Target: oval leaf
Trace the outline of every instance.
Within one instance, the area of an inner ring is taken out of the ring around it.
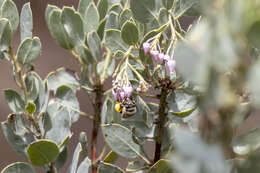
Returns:
[[[99,0],[97,7],[99,13],[100,19],[101,20],[105,17],[108,9],[108,0]]]
[[[79,13],[74,10],[73,8],[69,7],[64,7],[61,14],[61,20],[68,35],[69,40],[72,45],[77,46],[82,44],[83,42],[84,44],[84,38],[83,23],[82,19]]]
[[[59,149],[57,145],[53,142],[48,140],[39,140],[35,142],[31,144],[30,144],[27,150],[28,156],[29,159],[32,164],[38,166],[42,166],[53,161],[55,161],[59,154]]]
[[[107,172],[112,173],[124,173],[124,171],[120,168],[114,165],[106,163],[100,163],[99,167],[98,168],[98,173],[109,173]]]
[[[88,35],[87,40],[89,48],[93,57],[93,59],[94,57],[96,61],[99,59],[101,59],[101,42],[99,37],[97,33],[95,32],[90,32]]]
[[[0,52],[3,51],[8,50],[9,48],[10,42],[11,44],[12,35],[12,31],[11,26],[9,20],[8,20],[4,18],[2,19],[0,19]]]
[[[8,89],[4,91],[5,97],[6,100],[11,110],[16,113],[23,112],[25,107],[25,105],[24,101],[21,97],[16,91],[9,89]]]
[[[94,3],[91,3],[88,7],[84,16],[84,31],[87,33],[91,31],[96,31],[98,29],[99,23],[99,19],[100,19],[97,7],[96,6]]]
[[[30,2],[29,2],[25,4],[24,5],[21,11],[20,24],[21,41],[23,41],[26,37],[30,37],[30,38],[32,37],[33,21],[31,8],[30,6]]]
[[[46,20],[50,22],[46,22],[49,23],[49,29],[53,38],[55,39],[58,45],[65,49],[71,50],[74,46],[70,43],[69,39],[68,34],[65,29],[61,21],[61,10],[56,9],[55,11],[54,8],[50,15],[49,20],[48,19]]]
[[[135,140],[133,139],[139,140],[132,132],[132,131],[118,124],[110,124],[106,125],[103,125],[102,127],[105,138],[106,143],[110,146],[113,151],[122,156],[128,158],[133,158],[140,157],[144,160],[148,162],[149,162],[144,155],[143,149],[141,145],[137,144]]]
[[[139,34],[138,30],[136,26],[133,22],[128,21],[122,26],[121,35],[121,36],[124,42],[129,45],[133,45],[137,44],[137,43],[139,39]]]
[[[155,10],[155,0],[131,0],[130,3],[130,7],[132,11],[133,15],[135,19],[142,23],[148,23],[153,20],[154,20],[155,16],[154,18],[153,10]]]
[[[29,164],[21,162],[15,162],[17,163],[13,163],[5,167],[1,172],[2,173],[35,173],[35,172],[31,166]]]
[[[25,64],[29,64],[31,63],[39,56],[41,48],[41,43],[39,38],[37,37],[32,38],[28,38],[23,41],[20,45],[18,49],[17,56],[19,63],[23,65]]]
[[[126,52],[129,46],[126,44],[125,44],[120,35],[120,31],[119,30],[111,29],[112,30],[107,30],[105,34],[105,43],[108,48],[113,52],[120,51],[118,50],[125,52]]]
[[[12,0],[5,0],[2,5],[0,11],[0,16],[3,18],[5,18],[9,20],[11,25],[12,30],[13,32],[16,31],[17,28],[19,23],[19,14],[17,8],[15,4]]]

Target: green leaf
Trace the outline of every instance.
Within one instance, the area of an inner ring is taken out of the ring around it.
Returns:
[[[34,136],[33,134],[28,132],[28,131],[25,127],[27,126],[23,117],[23,115],[19,114],[18,115],[14,114],[10,114],[12,115],[9,115],[7,121],[5,121],[1,123],[3,133],[5,136],[5,137],[12,148],[18,153],[24,156],[26,156],[26,150],[29,144],[35,140]]]
[[[25,109],[28,114],[31,114],[35,113],[36,110],[36,106],[33,102],[29,101],[26,106]]]
[[[80,143],[78,143],[76,149],[75,148],[74,153],[73,155],[71,164],[69,169],[69,173],[76,173],[78,163],[80,155],[80,154],[82,151],[82,147]]]
[[[190,95],[182,91],[180,91],[176,90],[176,91],[171,93],[167,98],[167,102],[171,110],[169,112],[176,116],[183,117],[187,116],[193,112],[196,108],[196,98],[192,95]]]
[[[237,136],[233,138],[232,143],[233,150],[236,154],[243,155],[249,154],[252,153],[260,147],[260,129],[258,128],[251,130],[247,133],[239,136]]]
[[[35,59],[39,56],[41,48],[41,43],[39,38],[38,37],[34,37],[32,38],[27,38],[21,42],[21,43],[18,49],[17,56],[19,63],[23,65],[32,63]]]
[[[72,123],[76,122],[79,118],[80,109],[79,107],[79,103],[76,96],[75,92],[69,87],[65,85],[61,85],[57,90],[55,96],[55,100],[61,107],[65,107],[68,110],[70,117]]]
[[[132,13],[130,9],[124,9],[120,15],[119,18],[120,29],[122,27],[124,23],[132,18]]]
[[[25,83],[27,91],[29,95],[29,100],[35,101],[38,97],[40,99],[38,100],[40,105],[37,106],[40,107],[41,107],[45,99],[45,87],[42,80],[38,74],[34,72],[30,72],[26,75],[25,79]]]
[[[116,159],[117,161],[118,156],[116,152],[112,151],[110,151],[106,156],[104,159],[105,164],[106,163],[110,163],[111,164],[115,163]]]
[[[122,7],[120,3],[115,3],[117,4],[113,4],[109,10],[108,13],[114,12],[119,16],[122,10]]]
[[[105,30],[113,29],[117,29],[119,28],[118,15],[118,14],[112,11],[113,12],[110,12],[106,21],[105,28]]]
[[[0,19],[0,52],[4,51],[9,49],[9,45],[11,44],[12,34],[12,30],[9,20],[8,20],[4,18],[2,19]]]
[[[147,166],[146,166],[139,161],[130,161],[132,162],[128,162],[128,165],[126,169],[127,172],[135,172],[145,169],[147,169]]]
[[[100,19],[100,21],[106,16],[108,8],[108,0],[99,0],[97,7],[99,13]]]
[[[50,24],[48,26],[52,36],[54,38],[58,45],[65,49],[71,50],[74,46],[69,40],[69,38],[68,34],[65,29],[62,22],[61,21],[61,13],[62,13],[60,9],[52,9],[52,10],[49,16],[50,16],[49,19],[45,19],[50,22],[46,22]],[[52,7],[50,7],[49,9],[50,11]],[[46,12],[48,9],[47,7]]]
[[[76,48],[77,52],[81,58],[84,63],[88,65],[91,64],[93,64],[95,61],[96,63],[96,61],[92,55],[88,47],[84,45],[80,45],[82,46],[79,46]]]
[[[174,3],[174,0],[162,0],[162,3],[164,7],[168,10],[169,10],[173,7]]]
[[[192,16],[196,16],[200,14],[200,0],[178,0],[175,2],[175,6],[174,13],[176,18],[177,18],[183,15],[183,14],[185,15]]]
[[[42,140],[39,140],[30,144],[27,149],[28,157],[31,163],[36,166],[42,166],[56,160],[59,154],[59,149],[57,145],[53,142],[49,140],[44,139],[40,139]]]
[[[101,59],[102,58],[101,55],[102,55],[101,48],[101,43],[100,39],[98,35],[94,30],[92,33],[91,31],[88,35],[87,40],[90,51],[92,55],[95,60],[96,61]]]
[[[109,124],[107,125],[103,125],[102,128],[106,143],[110,146],[113,151],[122,156],[128,158],[134,158],[139,157],[149,163],[149,162],[145,156],[142,146],[136,143],[134,139],[140,140],[132,133],[132,131],[118,124]]]
[[[33,23],[32,13],[30,5],[30,2],[29,2],[25,4],[24,5],[21,11],[20,20],[20,25],[21,41],[22,41],[27,37],[32,37]]]
[[[45,12],[45,18],[48,28],[50,28],[50,17],[54,9],[55,10],[61,10],[56,6],[48,4],[46,9]]]
[[[66,161],[68,157],[68,151],[67,147],[64,147],[64,148],[59,154],[58,158],[56,160],[55,165],[57,169],[59,169],[63,167],[66,162]]]
[[[91,32],[92,31],[96,31],[98,29],[100,17],[99,16],[98,10],[96,6],[93,1],[93,3],[90,3],[90,4],[87,9],[84,16],[84,29],[85,33]]]
[[[247,33],[247,37],[250,43],[254,46],[258,48],[260,47],[259,44],[260,46],[260,41],[259,36],[260,36],[259,32],[260,26],[260,20],[259,20],[254,23],[252,25],[249,29]]]
[[[113,74],[115,67],[115,59],[111,59],[109,62],[108,66],[104,79],[101,80],[104,80],[106,79]],[[103,59],[105,60],[99,62],[97,65],[97,71],[99,75],[102,75],[102,72],[103,74],[105,67],[106,62],[107,64],[107,59]]]
[[[45,129],[46,136],[46,139],[49,139],[53,141],[58,145],[61,145],[66,138],[71,136],[72,134],[70,129],[72,124],[70,115],[68,111],[65,107],[61,107],[59,103],[57,102],[52,102],[54,103],[50,103],[47,108],[47,113],[43,115],[48,117],[44,117],[45,121],[47,119],[49,120],[44,122],[44,126],[46,126],[49,128]]]
[[[131,0],[130,3],[130,7],[132,11],[133,15],[135,19],[142,23],[148,23],[153,20],[154,20],[155,16],[154,16],[153,12],[155,9],[155,0],[141,0],[143,1],[137,0]]]
[[[60,68],[55,71],[48,74],[47,79],[48,86],[50,90],[56,91],[60,86],[65,85],[69,86],[71,88],[76,92],[77,89],[79,89],[80,85],[78,80],[76,78],[76,74],[73,72],[67,69],[63,68]]]
[[[2,173],[35,173],[34,169],[28,164],[23,162],[16,162],[11,164],[10,164],[4,168],[1,172]]]
[[[68,36],[70,42],[74,47],[79,45],[84,44],[84,37],[83,22],[81,17],[79,13],[74,10],[73,8],[69,7],[64,7],[61,14],[61,21],[63,25],[66,32],[67,32]]]
[[[25,107],[25,105],[24,101],[19,94],[15,91],[10,89],[6,89],[4,92],[5,96],[5,98],[11,110],[16,113],[23,112]]]
[[[120,31],[119,30],[111,29],[112,30],[107,30],[105,33],[105,44],[112,52],[121,51],[125,52],[127,51],[129,46],[126,44],[125,44],[120,35]]]
[[[87,9],[89,5],[89,4],[93,2],[93,0],[80,0],[78,6],[78,11],[82,17],[82,19],[85,15]]]
[[[91,161],[87,156],[81,163],[78,168],[77,171],[77,173],[88,173],[89,168],[91,165]]]
[[[121,33],[121,37],[124,42],[129,45],[136,45],[138,42],[139,38],[139,34],[138,30],[136,26],[133,22],[129,21],[127,21],[122,27]]]
[[[99,26],[97,32],[99,36],[100,40],[103,40],[103,38],[105,30],[105,25],[107,20],[105,17],[104,19],[100,21]]]
[[[124,171],[120,168],[114,165],[107,163],[100,163],[98,169],[98,173],[109,173],[107,172],[112,173],[124,173]]]
[[[2,5],[0,10],[0,14],[1,18],[5,18],[9,20],[11,25],[12,31],[13,32],[15,32],[17,29],[19,22],[19,14],[15,4],[12,0],[5,0]]]
[[[157,161],[148,171],[147,173],[163,173],[161,172],[166,173],[172,173],[171,169],[170,168],[170,161],[164,159],[160,159],[162,160]]]

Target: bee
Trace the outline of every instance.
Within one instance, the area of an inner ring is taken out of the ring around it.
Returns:
[[[116,102],[115,107],[116,112],[120,113],[121,114],[123,118],[127,118],[132,116],[135,115],[136,111],[137,112],[136,104],[135,101],[129,98],[127,98],[120,102],[118,101]]]

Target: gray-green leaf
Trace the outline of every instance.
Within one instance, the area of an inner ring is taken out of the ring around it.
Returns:
[[[88,35],[87,40],[90,51],[93,57],[96,61],[102,58],[101,55],[102,51],[101,53],[101,42],[99,37],[97,33],[98,32],[92,31],[94,32],[90,32]]]
[[[9,49],[9,46],[11,42],[12,36],[12,31],[10,21],[4,18],[2,19],[0,19],[0,52],[4,51]]]
[[[66,33],[67,32],[69,40],[72,45],[77,46],[81,44],[84,44],[84,37],[83,22],[81,17],[79,13],[74,10],[73,8],[69,7],[64,7],[61,14],[61,20],[65,29]]]
[[[26,37],[30,37],[30,38],[32,37],[33,23],[32,13],[30,5],[30,2],[29,2],[25,4],[24,5],[21,11],[20,24],[21,41],[23,41]]]
[[[97,7],[96,6],[94,3],[90,3],[90,4],[87,9],[84,16],[84,32],[87,33],[92,31],[96,31],[98,29],[99,23],[99,19],[100,19]]]
[[[53,9],[50,6],[49,10],[51,10],[52,9],[52,13],[51,11],[49,15],[50,16],[47,20],[47,25],[49,22],[49,25],[48,26],[52,36],[56,41],[58,45],[65,49],[69,49],[69,50],[73,48],[75,46],[71,43],[70,43],[68,34],[65,29],[61,21],[61,10],[59,9]],[[47,7],[46,12],[48,9]]]
[[[31,63],[39,56],[41,48],[41,43],[39,38],[37,37],[33,37],[35,38],[26,38],[20,45],[18,49],[17,56],[19,63],[23,65],[25,64],[29,64]]]
[[[99,13],[100,19],[101,20],[105,17],[108,9],[108,0],[99,0],[97,7]]]
[[[5,18],[9,20],[11,25],[12,31],[15,32],[18,26],[19,22],[19,14],[17,8],[15,4],[12,0],[5,0],[2,5],[0,9],[0,16],[3,18]]]
[[[4,91],[5,97],[6,100],[11,110],[16,113],[23,112],[25,107],[25,103],[21,96],[15,91],[10,89],[8,89]]]
[[[111,147],[111,149],[120,155],[127,158],[134,158],[139,157],[149,163],[149,162],[145,156],[143,149],[141,145],[137,144],[134,138],[138,141],[139,140],[132,132],[132,131],[118,124],[108,124],[102,126],[104,137],[105,135],[105,140],[107,144]]]
[[[28,164],[23,162],[15,162],[17,163],[13,163],[5,167],[1,172],[2,173],[35,173],[34,169]]]
[[[155,17],[153,13],[153,12],[155,9],[155,0],[131,0],[130,3],[130,7],[132,11],[133,15],[135,19],[142,23],[148,23],[154,19]]]
[[[122,39],[126,44],[131,45],[136,45],[138,42],[139,38],[139,34],[138,30],[136,26],[133,22],[129,21],[128,21],[122,26],[121,35]]]
[[[119,30],[111,29],[112,30],[107,30],[105,33],[105,45],[113,52],[120,51],[118,50],[125,52],[126,52],[129,46],[126,44],[125,44],[120,35],[120,31]]]
[[[112,164],[106,163],[100,163],[98,169],[98,173],[109,173],[107,172],[112,173],[124,173],[124,171],[120,168]]]

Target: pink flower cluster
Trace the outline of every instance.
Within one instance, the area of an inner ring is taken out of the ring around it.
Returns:
[[[153,62],[155,66],[165,63],[165,66],[167,75],[169,75],[175,71],[176,63],[172,56],[171,58],[168,54],[164,54],[161,50],[157,50],[157,48],[153,49],[152,48],[151,44],[150,45],[149,41],[143,43],[143,49],[145,54],[147,55],[151,55],[152,57]]]
[[[127,98],[131,98],[131,96],[134,90],[132,86],[130,85],[132,84],[128,84],[124,86],[120,85],[118,81],[113,81],[112,95],[113,95],[115,100],[120,101],[121,101]]]

